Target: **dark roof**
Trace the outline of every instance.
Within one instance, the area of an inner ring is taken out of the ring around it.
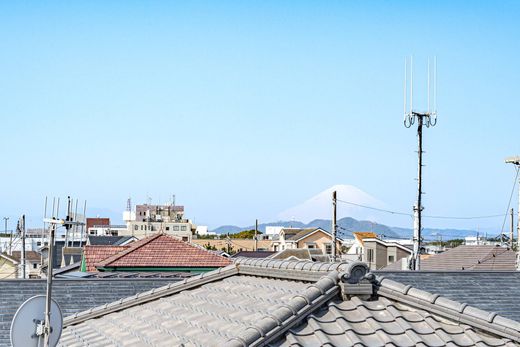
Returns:
[[[27,251],[25,252],[26,260],[29,261],[34,262],[38,262],[38,264],[41,260],[41,254],[35,251]],[[21,260],[21,251],[13,251],[12,254],[12,258],[16,259],[19,263]]]
[[[73,280],[57,279],[53,281],[52,297],[57,301],[65,317],[84,310],[130,296],[177,281],[177,279],[167,278],[155,278],[153,279],[97,279]],[[45,295],[46,280],[36,279],[32,280],[0,280],[0,346],[10,346],[9,331],[12,319],[19,306],[27,299],[35,295]]]
[[[133,238],[132,236],[101,236],[89,235],[88,238],[88,244],[91,245],[120,245],[125,242]]]
[[[443,270],[447,271],[451,270],[455,271],[460,270],[501,270],[512,271],[516,270],[516,252],[507,248],[490,245],[462,245],[439,254],[433,255],[421,261],[420,270]]]
[[[266,258],[276,253],[277,252],[269,251],[240,251],[238,252],[231,257],[234,258],[241,257],[250,258]]]
[[[512,272],[488,272],[466,271],[444,272],[420,271],[401,271],[397,272],[377,272],[378,276],[391,279],[417,288],[439,294],[453,300],[466,303],[484,310],[497,313],[503,316],[520,322],[520,300],[517,299],[520,295],[520,272],[516,271]]]
[[[63,240],[57,240],[54,245],[53,248],[53,268],[57,268],[61,267],[63,254],[63,249],[65,245],[65,241]],[[74,241],[76,242],[72,242],[68,243],[74,247],[78,247],[81,245],[79,244],[84,244],[84,242],[80,243],[79,241]],[[66,265],[69,265],[71,256],[68,256],[66,260]],[[73,262],[81,260],[82,259],[77,259]],[[71,257],[74,258],[74,256]]]
[[[87,342],[90,346],[115,345],[156,346],[224,346],[233,347],[258,346],[512,346],[520,341],[520,323],[480,309],[385,278],[379,279],[368,273],[368,265],[358,262],[349,264],[238,258],[235,264],[148,292],[66,317],[60,342],[62,346],[83,345]]]
[[[130,272],[126,271],[120,272],[116,271],[102,272],[89,272],[76,271],[60,274],[55,277],[61,278],[78,279],[101,278],[167,278],[182,279],[187,278],[192,276],[192,274],[188,272],[174,272],[170,271],[164,272]]]

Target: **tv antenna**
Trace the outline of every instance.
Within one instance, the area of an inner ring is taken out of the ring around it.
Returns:
[[[430,66],[430,59],[428,59],[427,94],[427,111],[419,112],[413,109],[413,56],[405,60],[404,91],[404,126],[410,129],[417,121],[418,153],[418,183],[417,200],[413,207],[414,217],[413,252],[409,267],[412,270],[420,270],[420,253],[421,239],[422,221],[421,214],[423,209],[422,202],[422,163],[423,145],[422,140],[423,126],[432,127],[436,125],[437,121],[437,68],[436,57],[433,61],[433,72]],[[406,99],[409,93],[409,101]],[[408,77],[408,70],[409,72],[409,80]],[[431,85],[433,82],[433,89]]]

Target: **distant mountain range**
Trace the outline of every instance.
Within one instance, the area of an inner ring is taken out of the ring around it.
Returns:
[[[368,221],[360,221],[350,217],[346,217],[338,220],[338,232],[341,238],[352,238],[352,232],[357,231],[370,231],[383,235],[387,238],[410,238],[413,234],[413,230],[409,228],[392,227]],[[471,230],[449,229],[429,229],[423,229],[423,237],[428,241],[441,239],[446,240],[461,238],[468,236],[476,236],[477,231]],[[259,230],[264,234],[267,226],[277,226],[299,228],[304,228],[319,227],[327,231],[331,231],[331,221],[324,219],[316,219],[308,223],[296,221],[280,221],[276,222],[259,224]],[[218,234],[237,233],[241,231],[254,229],[255,225],[242,227],[231,225],[225,225],[212,230]]]

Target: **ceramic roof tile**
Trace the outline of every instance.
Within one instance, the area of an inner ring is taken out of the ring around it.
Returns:
[[[272,265],[278,262],[255,262],[244,260],[231,267],[186,280],[181,284],[171,286],[172,292],[157,290],[160,295],[146,293],[128,300],[129,305],[115,311],[102,308],[95,309],[97,315],[86,313],[78,321],[67,320],[63,335],[62,346],[77,344],[96,346],[109,341],[114,345],[160,346],[253,346],[260,345],[281,346],[510,346],[512,341],[499,336],[508,337],[520,341],[520,332],[507,333],[506,329],[516,329],[515,322],[497,320],[486,325],[487,313],[470,307],[463,307],[468,313],[464,320],[454,304],[448,303],[448,307],[436,306],[431,294],[399,285],[385,287],[385,283],[394,283],[388,279],[378,283],[376,294],[368,300],[353,296],[348,297],[341,296],[338,281],[349,276],[335,271],[327,272],[320,267],[310,270],[324,275],[316,282],[310,283],[296,279],[292,273],[286,280],[268,276],[269,271],[278,274],[280,270]],[[258,266],[262,275],[241,274],[240,266]],[[305,276],[304,269],[284,270]],[[369,281],[374,276],[368,276],[363,281]]]
[[[436,317],[425,311],[416,309],[405,305],[396,305],[393,301],[383,298],[373,301],[363,301],[358,298],[353,298],[350,302],[336,299],[318,311],[312,314],[298,326],[290,329],[284,337],[272,343],[271,346],[322,346],[328,344],[332,346],[346,346],[357,341],[365,346],[414,346],[422,344],[426,346],[445,346],[450,343],[456,346],[473,346],[480,342],[487,346],[506,346],[509,340],[484,336],[476,330],[468,326]],[[385,312],[384,322],[379,322],[377,315]],[[393,320],[389,322],[389,315],[393,316]],[[369,316],[364,321],[359,318]]]
[[[86,267],[86,272],[94,272],[98,271],[96,265],[106,259],[127,249],[129,246],[121,246],[99,245],[86,245],[84,249],[84,256]]]
[[[188,243],[171,236],[163,234],[156,234],[149,237],[133,243],[128,246],[125,250],[105,259],[97,265],[100,267],[203,267],[222,267],[231,264],[230,260],[224,257],[217,255],[202,248]]]
[[[490,245],[462,245],[457,247],[435,255],[421,261],[421,270],[442,270],[446,271],[453,270],[502,270],[511,271],[516,270],[516,252],[507,248]]]
[[[504,272],[483,272],[469,271],[447,272],[402,271],[400,272],[379,272],[378,276],[394,280],[396,284],[403,287],[407,285],[441,295],[442,297],[436,300],[436,304],[446,306],[459,307],[462,302],[489,312],[495,312],[504,317],[520,322],[520,301],[516,299],[520,291],[520,271]],[[448,299],[452,300],[448,305]]]
[[[68,341],[73,338],[79,340],[82,334],[78,336],[73,332],[95,322],[97,328],[109,324],[114,331],[101,330],[106,338],[118,339],[130,330],[135,332],[143,345],[150,345],[146,341],[151,335],[166,336],[175,336],[186,345],[198,345],[202,346],[223,344],[239,330],[244,328],[271,312],[307,287],[308,284],[300,282],[261,278],[249,276],[233,276],[222,280],[204,285],[193,290],[189,290],[145,304],[132,307],[120,312],[111,313],[98,319],[92,319],[79,324],[68,327],[64,330],[63,336]],[[113,327],[110,322],[119,322]]]

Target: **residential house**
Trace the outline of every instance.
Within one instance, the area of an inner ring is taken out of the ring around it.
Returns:
[[[425,257],[421,256],[420,269],[426,271],[512,271],[516,270],[516,252],[506,247],[502,247],[493,245],[461,245],[441,253]],[[397,263],[386,267],[382,270],[398,270],[407,269]]]
[[[21,254],[21,251],[13,251],[11,255],[4,253],[0,253],[0,279],[8,279],[23,278]],[[40,278],[41,254],[37,252],[33,251],[25,251],[25,262],[26,264],[25,269],[26,273],[25,274],[26,278]]]
[[[96,271],[129,271],[136,272],[151,271],[155,272],[160,271],[173,271],[197,273],[210,271],[214,269],[228,265],[232,262],[229,259],[209,251],[202,247],[185,242],[175,237],[161,233],[159,233],[124,246],[96,246],[86,245],[82,266],[82,270],[87,272]]]
[[[315,249],[319,249],[326,255],[332,255],[332,249],[333,237],[329,232],[320,228],[308,228],[304,229],[298,228],[282,228],[278,239],[272,241],[271,250],[278,252],[288,249],[298,249],[302,248]],[[336,247],[337,251],[337,255],[341,253],[341,240],[338,239]]]
[[[380,240],[376,234],[372,232],[354,232],[353,234],[355,239],[354,243],[349,249],[345,258],[351,260],[357,260],[362,261],[368,264],[371,270],[376,270],[381,269],[395,262],[403,261],[407,262],[409,258],[413,253],[411,249],[399,243]]]
[[[239,258],[234,264],[144,293],[81,312],[65,318],[59,346],[101,346],[108,345],[161,346],[225,346],[234,347],[259,346],[520,346],[520,322],[501,315],[500,310],[485,311],[481,308],[463,303],[383,277],[370,274],[367,264],[356,262],[348,264]],[[517,292],[511,297],[518,297],[518,288],[510,287]]]

